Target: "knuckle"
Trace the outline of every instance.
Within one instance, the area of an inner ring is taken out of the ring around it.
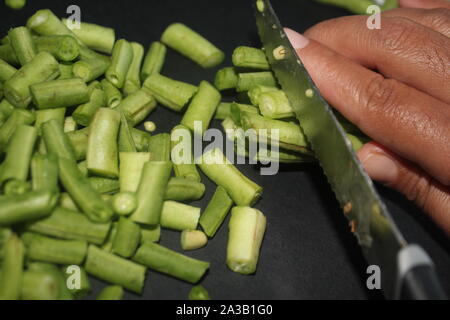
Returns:
[[[388,23],[384,23],[382,27],[381,32],[378,33],[379,37],[379,41],[383,47],[394,52],[402,51],[408,46],[416,42],[416,35],[417,27],[414,23],[407,20],[407,19],[395,17],[385,19]]]
[[[364,108],[367,112],[367,116],[373,115],[377,115],[381,113],[385,115],[393,113],[396,108],[398,99],[397,87],[398,85],[397,81],[392,79],[386,79],[380,75],[376,75],[368,82],[367,88],[363,88],[362,92],[364,92],[360,98],[360,103]]]
[[[427,10],[427,12],[425,16],[424,17],[426,24],[437,30],[446,34],[450,33],[450,10],[445,8],[437,8],[435,9]]]
[[[409,200],[415,202],[419,207],[425,208],[430,200],[430,194],[432,191],[433,187],[431,183],[430,178],[426,176],[422,176],[414,174],[407,174],[405,179],[401,182],[399,188],[405,195]]]

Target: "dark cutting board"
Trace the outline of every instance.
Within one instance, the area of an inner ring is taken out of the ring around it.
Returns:
[[[264,187],[263,197],[255,206],[267,215],[268,224],[257,272],[254,276],[244,276],[229,271],[225,264],[227,232],[227,220],[216,236],[205,248],[187,254],[211,262],[211,269],[202,283],[214,299],[380,299],[383,295],[366,289],[366,264],[332,193],[318,165],[284,165],[276,176],[260,176],[257,168],[250,165],[238,166],[246,175]],[[117,37],[140,42],[147,48],[151,41],[158,40],[162,32],[168,24],[178,21],[186,24],[199,32],[226,52],[227,60],[221,67],[232,64],[230,57],[234,48],[239,45],[260,46],[250,1],[236,0],[217,1],[205,0],[186,1],[172,0],[157,1],[151,0],[108,1],[104,0],[29,0],[29,4],[21,11],[14,11],[5,7],[2,0],[0,6],[0,35],[4,35],[10,27],[25,25],[27,18],[39,9],[50,8],[59,16],[65,16],[68,5],[77,4],[81,8],[82,20],[116,28]],[[450,242],[426,217],[422,212],[397,193],[380,187],[381,195],[408,241],[422,245],[428,252],[434,261],[442,283],[450,294]],[[309,0],[272,1],[283,24],[301,32],[318,22],[347,14],[344,10],[317,4]],[[185,299],[192,285],[149,270],[143,297],[126,292],[125,299]],[[169,50],[163,71],[164,75],[195,84],[204,79],[213,81],[216,69],[204,70],[182,56]],[[157,123],[159,132],[167,132],[181,120],[179,115],[160,107],[149,118]],[[180,252],[179,233],[163,230],[161,244]],[[214,190],[214,185],[204,177],[207,190],[205,197],[196,204],[205,208]],[[93,279],[93,298],[104,285],[101,281]],[[213,126],[219,128],[220,124],[216,121]]]

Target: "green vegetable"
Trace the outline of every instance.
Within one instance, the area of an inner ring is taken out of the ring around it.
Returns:
[[[173,163],[174,172],[176,177],[188,179],[196,182],[200,182],[201,178],[196,167],[193,157],[192,152],[192,134],[187,127],[180,125],[173,127],[171,134],[171,159]],[[189,153],[185,154],[186,148]]]
[[[155,73],[159,73],[162,69],[164,62],[167,50],[165,45],[161,43],[156,41],[151,44],[147,54],[144,60],[141,72],[141,80],[144,81],[151,75]]]
[[[59,286],[57,277],[53,274],[48,272],[35,270],[26,270],[23,274],[21,289],[21,298],[24,300],[56,300],[59,295]]]
[[[115,178],[119,176],[118,157],[118,150],[117,141],[120,123],[120,113],[114,110],[107,108],[100,108],[95,115],[90,126],[90,132],[88,141],[87,156],[87,167],[90,173],[101,176],[111,178]]]
[[[84,22],[80,22],[80,28],[70,28],[70,21],[66,19],[62,19],[63,23],[72,31],[81,42],[91,49],[105,53],[110,54],[112,53],[113,48],[115,41],[115,33],[114,29],[105,27],[95,24]]]
[[[51,300],[73,300],[74,298],[72,294],[67,287],[66,279],[62,271],[54,264],[43,262],[28,262],[28,271],[43,273],[53,278],[55,282],[52,281],[52,290],[58,292],[57,296]]]
[[[142,62],[144,54],[144,49],[142,45],[136,42],[131,42],[131,45],[133,53],[133,59],[131,64],[126,75],[125,82],[123,88],[125,95],[129,95],[141,88],[141,84],[140,73]]]
[[[161,42],[185,56],[189,58],[204,68],[211,68],[221,64],[225,57],[224,53],[200,35],[188,27],[180,23],[173,23],[165,30],[161,37]]]
[[[121,110],[124,114],[130,125],[134,126],[140,122],[148,116],[156,107],[156,101],[153,97],[147,90],[143,89],[138,89],[130,94],[124,99],[120,103],[117,108]],[[142,113],[145,115],[142,118]]]
[[[26,4],[27,0],[5,0],[5,5],[12,9],[17,10],[19,10],[23,8]]]
[[[35,234],[32,236],[30,241],[27,245],[27,255],[30,259],[34,260],[60,264],[79,265],[84,261],[87,251],[87,244],[85,241],[73,240],[64,240],[54,239]]]
[[[11,114],[6,121],[0,128],[0,150],[4,149],[8,144],[16,129],[21,125],[32,125],[35,121],[35,115],[31,111],[16,109],[11,112]]]
[[[225,219],[233,204],[233,201],[223,187],[218,186],[211,200],[201,216],[199,222],[202,228],[205,232],[211,239],[215,234]]]
[[[121,103],[122,99],[122,95],[120,91],[110,82],[106,79],[102,79],[101,83],[106,96],[106,102],[108,107],[112,108],[116,107]]]
[[[216,111],[216,109],[221,99],[220,93],[210,84],[206,81],[201,81],[197,94],[196,94],[189,105],[180,123],[185,126],[200,136],[207,130],[212,119]],[[198,122],[196,127],[196,122]]]
[[[79,161],[86,159],[87,147],[88,146],[89,128],[86,128],[78,130],[72,132],[68,132],[66,135],[69,140],[71,146],[73,150],[75,159]]]
[[[140,227],[135,223],[125,217],[121,217],[117,225],[117,229],[114,238],[112,246],[112,252],[118,255],[126,258],[130,258],[135,252],[140,242],[141,232]]]
[[[91,221],[100,223],[109,221],[113,214],[111,207],[101,198],[100,194],[95,191],[87,177],[83,176],[73,161],[65,158],[59,158],[59,176],[62,184],[78,206],[87,216]]]
[[[1,265],[0,280],[0,300],[16,300],[20,297],[21,291],[21,285],[23,276],[24,256],[25,250],[21,240],[16,234],[11,234],[5,244],[4,249],[3,261]],[[0,209],[4,206],[0,206]]]
[[[27,230],[39,233],[48,236],[69,240],[80,240],[95,244],[100,245],[104,242],[110,229],[110,223],[95,223],[91,221],[84,215],[77,211],[66,209],[58,206],[49,216],[45,218],[27,225]]]
[[[114,45],[112,54],[111,63],[105,74],[106,78],[115,86],[120,89],[124,86],[126,76],[129,69],[132,63],[133,57],[133,49],[130,43],[123,39],[119,39]]]
[[[89,93],[88,88],[82,79],[73,78],[75,79],[56,80],[44,82],[32,85],[30,87],[31,92],[34,105],[39,109],[56,108],[61,108],[75,106],[85,103],[89,101]]]
[[[294,113],[287,97],[283,91],[273,87],[255,86],[248,93],[251,100],[254,105],[258,106],[262,115],[273,119],[277,119],[293,117]]]
[[[72,114],[73,119],[79,124],[83,126],[89,126],[92,119],[98,110],[106,106],[106,96],[103,90],[94,88],[90,94],[90,100],[86,103],[79,106],[75,110]]]
[[[236,204],[242,206],[246,206],[253,205],[259,198],[262,192],[262,188],[247,178],[232,164],[229,161],[221,151],[220,149],[216,148],[204,153],[200,160],[202,162],[199,165],[202,171],[212,180],[218,185],[223,187]]]
[[[30,62],[25,65],[8,80],[4,85],[4,94],[8,101],[16,107],[19,108],[27,108],[31,101],[31,94],[30,87],[31,85],[55,79],[59,76],[59,64],[51,54],[46,52],[39,52]]]
[[[198,230],[183,230],[181,234],[181,245],[182,249],[186,251],[189,250],[195,250],[204,247],[207,243],[208,240],[206,236],[202,231]]]
[[[264,70],[270,70],[270,66],[263,50],[255,48],[244,46],[238,46],[234,51],[232,57],[232,61],[234,66],[242,68],[246,68]]]
[[[110,65],[110,60],[102,57],[101,58],[95,57],[97,58],[88,58],[80,60],[74,63],[72,69],[73,75],[81,79],[85,82],[91,81],[99,77],[104,74]]]
[[[74,78],[73,69],[73,64],[71,63],[60,63],[59,66],[60,75],[56,78],[61,80]]]
[[[201,285],[196,285],[198,286],[194,286],[190,291],[188,296],[189,300],[210,300],[210,297],[208,291]]]
[[[166,133],[162,133],[162,134],[155,135],[150,138],[148,148],[152,155],[152,160],[157,161],[170,161],[171,153],[171,140],[170,135]]]
[[[20,66],[20,64],[12,46],[8,43],[9,44],[0,45],[0,59],[1,59],[14,66]]]
[[[63,125],[60,121],[53,119],[43,124],[41,129],[43,138],[45,142],[45,145],[49,154],[52,154],[60,158],[65,158],[74,161],[75,159],[75,152],[69,136],[64,133]]]
[[[123,216],[129,215],[136,209],[137,205],[137,201],[136,196],[134,193],[130,192],[121,192],[114,195],[112,201],[112,206],[115,213],[119,215],[125,215]]]
[[[58,161],[56,156],[51,154],[43,155],[39,154],[35,154],[31,161],[31,168],[32,186],[34,191],[43,190],[48,190],[55,193],[59,192],[58,181]]]
[[[146,269],[144,266],[114,255],[98,248],[98,247],[91,245],[88,249],[87,259],[85,265],[86,271],[96,277],[105,281],[122,286],[129,290],[137,293],[141,293],[143,289],[145,277]]]
[[[91,290],[91,285],[85,268],[79,267],[80,274],[79,272],[80,277],[79,282],[71,283],[69,282],[73,288],[67,288],[68,281],[72,279],[68,278],[73,274],[73,266],[66,266],[62,268],[63,272],[63,278],[64,276],[63,283],[64,289],[69,291],[69,293],[74,295],[77,298],[81,298],[87,295]],[[79,284],[79,287],[75,286]]]
[[[150,153],[138,152],[121,152],[119,156],[120,160],[120,175],[119,179],[120,183],[120,192],[136,192],[138,189],[144,164],[150,160]]]
[[[122,300],[124,292],[122,287],[117,285],[112,285],[104,288],[102,290],[99,294],[96,299],[99,300]]]
[[[232,106],[234,105],[242,112],[252,113],[257,114],[259,113],[258,109],[254,106],[245,104],[241,104],[233,102],[234,103],[220,103],[217,108],[216,113],[214,117],[216,119],[223,120],[231,116],[232,112]]]
[[[54,119],[57,120],[60,125],[63,126],[65,117],[66,108],[57,108],[53,109],[48,109],[38,110],[35,112],[36,116],[35,126],[38,130],[39,135],[41,135],[41,128],[42,124],[46,122]]]
[[[197,91],[197,87],[190,84],[168,78],[157,73],[153,73],[146,79],[144,83],[144,87],[148,89],[159,103],[175,111],[181,111],[188,102]]]
[[[205,186],[203,183],[188,179],[178,177],[174,177],[169,180],[166,191],[165,198],[166,200],[183,201],[191,201],[198,200],[202,198],[205,192]]]
[[[197,228],[198,222],[200,217],[200,213],[201,209],[197,207],[190,206],[185,204],[168,200],[170,201],[165,201],[162,209],[160,223],[163,228],[165,228],[182,231],[185,230],[193,230]]]
[[[131,220],[140,223],[148,225],[158,225],[160,221],[165,193],[171,172],[172,168],[172,163],[165,161],[149,161],[144,164],[139,185],[137,192],[138,206],[134,213],[131,216]]]
[[[232,67],[225,67],[227,68],[220,69],[216,74],[214,84],[217,89],[221,91],[229,89],[233,89],[237,87],[238,80],[238,76],[234,68]]]
[[[251,89],[255,86],[259,85],[271,87],[276,87],[277,83],[275,78],[272,72],[268,71],[263,72],[243,73],[238,73],[238,82],[236,88],[237,92],[249,91]]]
[[[33,60],[37,53],[37,49],[30,32],[26,27],[18,27],[12,29],[8,32],[8,36],[9,42],[14,51],[17,58],[21,66],[23,66]]]
[[[10,181],[6,182],[3,188],[4,195],[9,196],[13,196],[22,195],[30,191],[31,191],[31,187],[30,183],[26,181],[16,180],[8,180]]]
[[[47,9],[39,10],[32,16],[28,19],[27,23],[27,27],[36,33],[40,35],[46,36],[53,35],[68,35],[74,37],[81,45],[81,41],[77,38],[73,32],[66,27],[63,23],[51,10]]]
[[[68,35],[54,35],[50,36],[46,36],[34,37],[33,40],[36,45],[37,51],[40,52],[45,51],[51,53],[59,61],[65,62],[69,62],[74,60],[80,55],[80,50],[79,45],[76,39]]]
[[[154,226],[148,226],[142,225],[141,228],[141,244],[147,242],[159,242],[161,234],[161,229],[160,225]]]
[[[0,82],[3,82],[9,80],[17,71],[17,69],[5,61],[1,59],[0,60]]]
[[[243,274],[251,274],[255,272],[258,261],[261,244],[263,239],[266,227],[266,218],[260,211],[249,207],[233,207],[231,217],[229,224],[229,232],[227,250],[227,265],[232,271]]]
[[[123,112],[119,109],[120,113],[121,121],[121,123],[119,131],[118,144],[118,148],[119,152],[137,152],[137,148],[135,143],[133,137],[131,130],[132,128],[126,119],[126,118]]]

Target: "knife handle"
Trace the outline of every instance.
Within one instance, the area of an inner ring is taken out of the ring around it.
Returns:
[[[420,247],[416,245],[410,245],[400,250],[398,257],[398,279],[399,279],[396,298],[404,300],[446,300],[447,298],[445,293],[438,279],[433,263],[426,252]]]

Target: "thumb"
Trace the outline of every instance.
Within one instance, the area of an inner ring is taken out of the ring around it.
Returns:
[[[434,180],[426,173],[416,166],[404,160],[381,146],[374,143],[369,143],[359,150],[358,155],[366,171],[372,179],[384,184],[404,194],[409,200],[413,201],[425,211],[429,214],[432,219],[450,236],[450,188],[445,186]]]

